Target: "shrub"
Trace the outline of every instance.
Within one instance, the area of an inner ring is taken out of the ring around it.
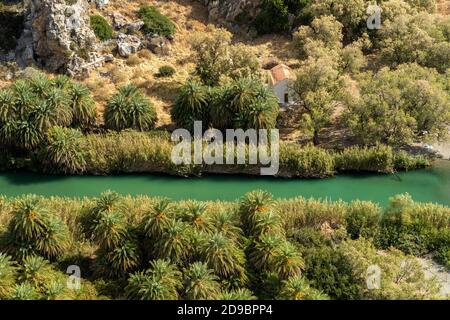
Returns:
[[[107,128],[119,131],[128,128],[140,131],[147,131],[153,128],[156,122],[157,118],[155,109],[151,102],[146,98],[138,88],[132,85],[127,85],[120,88],[118,92],[110,99],[104,113],[104,120]]]
[[[330,298],[318,290],[311,288],[307,280],[300,276],[293,276],[284,281],[283,281],[281,290],[278,298],[284,300],[327,300]]]
[[[113,29],[105,18],[99,15],[91,15],[90,18],[90,25],[94,32],[96,36],[99,40],[104,41],[111,39],[113,35]]]
[[[349,204],[346,214],[346,228],[348,233],[352,239],[356,239],[360,237],[371,238],[376,236],[378,231],[379,223],[381,219],[382,212],[381,208],[377,205],[371,202],[361,201],[357,200]]]
[[[157,76],[160,77],[169,77],[173,76],[176,72],[176,71],[172,66],[168,65],[163,65],[165,66],[161,66],[158,70]]]
[[[301,148],[297,145],[290,143],[280,145],[280,166],[282,170],[286,170],[286,173],[292,176],[315,178],[321,178],[333,175],[334,173],[334,157],[326,150],[309,145],[305,147]]]
[[[156,34],[168,37],[172,35],[175,31],[175,24],[168,18],[159,12],[158,9],[153,6],[148,5],[148,6],[141,7],[139,11],[139,15],[140,19],[144,21],[143,29],[145,33],[149,33]]]
[[[283,0],[264,0],[261,11],[255,19],[253,23],[259,35],[271,33],[288,32],[291,26],[289,20],[289,16],[288,7],[284,4]]]
[[[54,127],[48,131],[45,146],[41,148],[39,155],[40,162],[43,166],[43,170],[49,172],[76,173],[81,173],[85,168],[85,163],[84,154],[81,145],[82,134],[78,131],[74,129]]]
[[[347,258],[338,251],[330,247],[320,247],[309,250],[306,254],[305,259],[305,276],[310,282],[313,287],[318,289],[329,295],[330,297],[338,299],[360,299],[361,297],[363,287],[354,276],[352,267]]]

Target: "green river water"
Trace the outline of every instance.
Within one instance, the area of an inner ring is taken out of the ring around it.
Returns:
[[[389,175],[342,175],[328,179],[317,180],[283,179],[237,176],[208,176],[197,178],[182,178],[166,176],[148,175],[88,176],[49,176],[25,172],[0,172],[0,194],[8,196],[16,196],[27,193],[33,193],[48,196],[88,197],[97,196],[102,192],[108,189],[114,190],[124,195],[136,195],[165,196],[176,200],[190,198],[200,200],[233,200],[254,189],[262,189],[272,192],[276,198],[287,198],[299,196],[336,200],[350,201],[355,199],[370,200],[385,205],[390,197],[394,195],[407,192],[417,201],[438,203],[450,206],[450,161],[439,161],[433,168]]]

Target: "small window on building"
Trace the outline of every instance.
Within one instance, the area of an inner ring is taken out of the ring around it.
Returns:
[[[284,98],[284,103],[289,103],[289,94],[287,93],[285,93]]]

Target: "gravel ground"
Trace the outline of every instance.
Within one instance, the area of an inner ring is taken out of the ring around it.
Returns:
[[[442,297],[449,299],[450,297],[450,274],[449,270],[430,259],[418,258],[424,269],[425,276],[429,278],[433,277],[433,276],[437,278],[441,285],[441,290],[440,292]]]

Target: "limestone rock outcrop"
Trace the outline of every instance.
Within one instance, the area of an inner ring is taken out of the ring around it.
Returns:
[[[213,22],[226,26],[233,29],[238,28],[240,24],[244,24],[254,19],[260,11],[262,0],[203,0],[208,9],[209,13],[209,19]]]
[[[28,12],[26,16],[25,27],[16,49],[17,63],[23,67],[36,64],[52,72],[66,73],[72,76],[81,76],[102,62],[104,58],[98,52],[95,34],[90,27],[88,4],[87,0],[28,0]]]

